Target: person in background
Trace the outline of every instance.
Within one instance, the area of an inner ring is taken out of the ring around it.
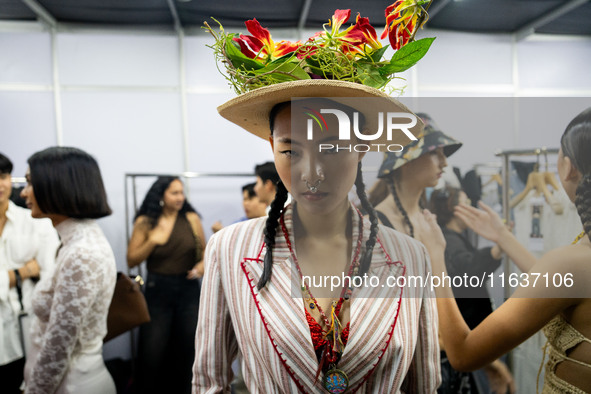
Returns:
[[[68,147],[52,147],[36,153],[28,159],[29,169],[26,174],[27,184],[22,194],[34,218],[49,218],[60,236],[61,245],[58,251],[53,275],[40,281],[34,289],[32,308],[36,317],[32,324],[32,344],[27,356],[25,371],[25,394],[78,394],[115,394],[116,390],[114,382],[104,364],[102,353],[103,339],[107,332],[107,316],[116,281],[116,263],[111,247],[95,220],[111,214],[98,164],[94,158],[80,149]]]
[[[262,164],[255,166],[256,181],[254,189],[259,201],[269,206],[275,198],[277,190],[277,184],[280,180],[279,176],[275,167],[275,162],[267,162]]]
[[[158,178],[151,186],[135,218],[134,226],[127,253],[128,267],[135,267],[146,259],[148,275],[145,287],[145,295],[150,315],[151,321],[140,327],[138,358],[138,374],[137,385],[140,393],[190,393],[191,369],[194,358],[194,338],[198,315],[201,284],[199,279],[203,274],[203,266],[202,257],[205,238],[200,218],[185,196],[183,183],[176,177],[169,176]]]
[[[246,220],[252,219],[267,215],[268,204],[262,203],[257,196],[254,190],[256,183],[250,183],[242,186],[242,200],[243,208],[245,216],[237,220],[235,223]],[[211,227],[213,233],[215,233],[223,228],[221,221],[216,221]]]
[[[476,369],[496,359],[521,343],[542,328],[547,338],[547,361],[544,377],[543,393],[591,393],[591,271],[588,266],[591,259],[591,144],[591,107],[573,118],[561,136],[557,167],[562,186],[577,209],[584,230],[568,245],[547,253],[539,260],[520,244],[505,226],[497,213],[485,204],[480,204],[481,209],[460,205],[456,206],[455,213],[480,235],[499,244],[503,250],[527,275],[519,277],[519,285],[513,295],[476,327],[472,330],[463,319],[449,287],[436,287],[440,330],[451,365],[458,370],[468,371]],[[432,261],[434,272],[445,272],[445,256],[446,242],[433,214],[424,211],[429,241],[425,243]]]
[[[385,225],[422,241],[422,236],[418,230],[420,223],[424,220],[421,211],[426,205],[425,188],[436,186],[443,173],[443,169],[447,166],[447,158],[457,151],[461,147],[462,143],[444,134],[427,114],[418,114],[425,124],[423,135],[417,140],[410,143],[400,152],[390,152],[386,154],[378,172],[379,179],[370,192],[370,201],[375,207],[380,221]]]
[[[437,218],[437,222],[441,228],[446,239],[445,262],[450,277],[467,275],[480,277],[487,276],[500,266],[502,255],[502,251],[497,243],[492,247],[477,249],[471,244],[465,235],[465,230],[469,227],[461,218],[454,215],[455,207],[459,205],[470,205],[470,201],[463,191],[455,187],[445,186],[444,188],[434,190],[429,200],[429,209]],[[493,310],[489,293],[486,287],[466,287],[454,288],[454,295],[462,315],[471,329],[475,327],[487,317]],[[451,366],[444,352],[442,352],[442,367],[443,383],[437,392],[444,393],[479,393],[475,378],[472,373],[455,371]],[[515,392],[513,378],[506,365],[500,359],[485,366],[485,371],[489,379],[489,385],[492,392],[498,393]]]
[[[12,192],[11,174],[13,165],[9,158],[0,153],[0,322],[0,379],[3,394],[20,394],[26,355],[23,349],[25,338],[28,342],[29,333],[25,331],[18,316],[31,313],[31,298],[36,281],[42,276],[52,276],[55,259],[55,253],[59,244],[59,239],[49,219],[33,219],[29,210],[17,206],[10,199]]]

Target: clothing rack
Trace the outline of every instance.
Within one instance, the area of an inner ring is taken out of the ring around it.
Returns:
[[[510,174],[510,158],[514,156],[536,156],[539,158],[542,154],[547,158],[547,154],[558,154],[559,149],[553,148],[542,147],[540,148],[517,150],[502,150],[495,153],[495,156],[503,158],[502,167],[502,177],[503,181],[502,192],[502,197],[503,217],[508,223],[510,220],[509,194]],[[508,287],[506,290],[506,299],[510,294],[508,296]],[[508,263],[505,268],[508,269]]]
[[[502,163],[498,162],[488,162],[486,163],[477,163],[473,165],[473,168],[479,176],[488,176],[499,173],[499,172],[502,168]],[[483,169],[486,170],[490,170],[488,171],[482,171]]]

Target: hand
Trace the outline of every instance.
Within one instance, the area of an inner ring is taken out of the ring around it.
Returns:
[[[423,216],[418,225],[418,234],[420,234],[420,240],[425,246],[431,258],[435,256],[443,256],[446,248],[446,241],[441,229],[436,220],[436,216],[427,210],[423,210]]]
[[[219,220],[212,224],[211,229],[213,233],[215,233],[219,231],[223,228],[221,221],[219,221]]]
[[[479,206],[483,209],[478,209],[468,205],[462,204],[457,205],[454,210],[455,216],[461,219],[468,227],[479,235],[493,242],[498,243],[504,231],[508,231],[500,216],[490,207],[481,201],[479,201]]]
[[[163,245],[167,243],[169,238],[170,238],[171,231],[167,231],[160,223],[152,229],[149,233],[148,238],[151,242],[157,245]]]
[[[505,364],[499,360],[495,360],[493,363],[489,364],[484,368],[489,381],[489,386],[492,393],[504,394],[508,392],[514,394],[516,391],[515,383],[512,375]]]
[[[21,274],[21,277],[25,279],[30,278],[36,278],[40,276],[40,267],[38,263],[35,259],[32,259],[25,264],[22,270],[20,270]]]
[[[197,263],[192,269],[187,272],[187,279],[197,279],[203,277],[204,273],[204,264],[202,260],[201,262]]]

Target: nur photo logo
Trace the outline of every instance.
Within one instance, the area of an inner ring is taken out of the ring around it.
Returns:
[[[305,114],[309,116],[307,120],[307,140],[314,140],[314,125],[316,124],[321,133],[328,130],[328,124],[323,114],[336,116],[338,123],[338,141],[348,141],[349,144],[335,144],[323,143],[319,144],[319,152],[326,151],[339,151],[343,150],[351,152],[367,152],[376,147],[377,151],[388,152],[400,152],[403,148],[401,144],[367,143],[351,144],[353,138],[363,141],[374,141],[382,138],[384,132],[388,141],[392,141],[394,133],[402,132],[405,135],[412,141],[418,140],[410,130],[418,121],[415,115],[411,113],[399,112],[377,112],[378,126],[376,131],[360,129],[360,117],[359,112],[353,112],[352,121],[346,112],[338,109],[321,109],[318,111],[305,106]]]

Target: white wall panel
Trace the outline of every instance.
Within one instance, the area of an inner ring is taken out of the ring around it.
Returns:
[[[421,32],[421,37],[437,37],[426,56],[418,63],[419,85],[459,85],[482,84],[512,84],[511,36],[501,35],[467,34],[462,33],[428,30]]]
[[[591,74],[588,69],[591,62],[591,39],[562,40],[556,39],[532,39],[521,42],[518,47],[519,81],[520,88],[527,89],[587,90],[587,95],[591,95]]]
[[[178,86],[179,82],[178,71],[178,42],[176,37],[171,35],[160,36],[156,35],[144,35],[136,36],[129,34],[76,34],[64,33],[58,35],[57,45],[60,75],[60,82],[65,85],[137,86]]]
[[[15,33],[0,32],[0,84],[5,83],[18,83],[48,85],[52,83],[51,50],[50,36],[46,33],[37,32]]]
[[[27,167],[26,159],[37,151],[56,144],[54,109],[53,96],[52,92],[20,92],[0,91],[0,152],[8,156],[14,164],[13,176],[23,177]]]

